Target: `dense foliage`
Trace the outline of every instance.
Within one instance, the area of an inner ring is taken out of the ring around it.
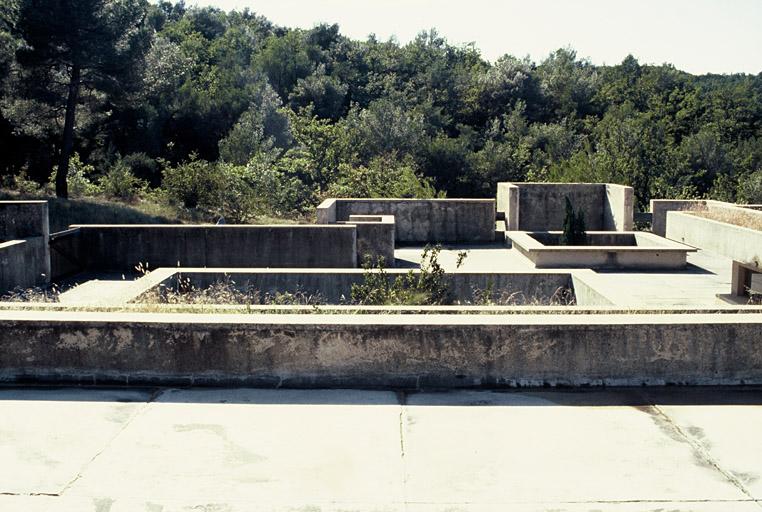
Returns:
[[[4,0],[0,16],[0,174],[6,184],[21,188],[54,182],[59,195],[102,194],[127,200],[153,194],[181,207],[244,222],[260,214],[287,216],[305,211],[326,195],[363,196],[493,196],[496,182],[508,180],[601,181],[633,185],[641,209],[651,197],[706,197],[762,204],[762,75],[689,75],[669,65],[641,65],[631,55],[615,66],[594,66],[568,48],[555,51],[540,63],[507,55],[490,64],[474,46],[451,46],[432,29],[406,45],[374,39],[355,41],[341,35],[337,25],[321,25],[306,31],[280,27],[249,11],[234,12],[141,0],[70,0],[38,3],[32,0]]]

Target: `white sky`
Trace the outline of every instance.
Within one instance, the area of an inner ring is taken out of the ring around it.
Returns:
[[[579,57],[588,57],[596,64],[617,64],[630,52],[642,63],[672,63],[679,69],[693,73],[724,73],[743,72],[755,74],[762,72],[762,0],[411,0],[186,0],[187,5],[211,5],[227,10],[248,8],[281,26],[310,28],[321,22],[339,23],[342,35],[364,40],[371,32],[383,41],[394,35],[403,44],[422,30],[434,28],[452,44],[475,42],[485,58],[492,61],[506,53],[521,57],[528,55],[538,63],[553,50],[568,45],[576,49]]]

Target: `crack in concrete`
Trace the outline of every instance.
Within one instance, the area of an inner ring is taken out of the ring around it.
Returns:
[[[400,408],[398,419],[398,423],[400,446],[400,453],[402,469],[402,483],[403,509],[407,511],[407,506],[408,502],[407,497],[407,474],[404,431],[404,425],[406,417],[405,411],[406,413],[407,393],[401,390],[396,392],[397,397]]]
[[[64,485],[63,489],[57,494],[54,496],[61,496],[77,482],[81,478],[83,473],[128,427],[135,419],[139,416],[161,395],[167,390],[163,389],[154,389],[144,404],[132,415],[116,433],[112,438],[107,441],[101,449],[96,452],[80,469],[72,479]]]
[[[29,497],[43,496],[48,497],[60,497],[60,494],[56,493],[36,492],[23,493],[15,492],[0,492],[0,496]]]
[[[749,497],[749,500],[743,500],[753,502],[762,508],[762,504],[744,485],[732,472],[723,468],[719,463],[703,445],[692,436],[686,432],[662,409],[657,404],[651,404],[650,408],[658,414],[667,425],[693,448],[694,452],[708,465],[712,467],[745,495]]]

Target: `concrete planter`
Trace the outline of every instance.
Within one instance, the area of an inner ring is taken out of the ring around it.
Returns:
[[[506,235],[510,238],[514,247],[534,263],[536,268],[573,268],[640,269],[677,269],[685,267],[687,253],[696,250],[685,245],[667,240],[646,232],[587,232],[590,245],[584,246],[558,246],[557,239],[561,236],[561,231],[530,232],[510,231]]]

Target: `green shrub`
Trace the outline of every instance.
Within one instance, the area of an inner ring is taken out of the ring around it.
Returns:
[[[369,197],[432,198],[441,196],[434,187],[430,178],[422,177],[418,172],[412,158],[398,159],[396,154],[373,158],[367,166],[359,166],[355,167],[348,164],[340,164],[337,180],[329,186],[326,196],[331,197]]]
[[[175,167],[167,166],[163,169],[163,175],[162,186],[166,191],[170,199],[180,203],[184,208],[208,208],[220,205],[220,196],[224,188],[223,178],[219,172],[215,163],[198,159],[196,154],[191,154],[189,160],[181,163]]]
[[[130,202],[136,200],[147,189],[147,183],[133,174],[128,166],[122,161],[118,161],[107,173],[100,178],[99,183],[101,191],[105,196]]]
[[[94,196],[101,192],[98,185],[93,182],[91,178],[95,171],[94,167],[81,161],[79,154],[75,152],[70,158],[67,176],[68,189],[70,197],[75,197]],[[54,169],[46,186],[46,190],[50,192],[54,191],[57,172],[57,169]]]
[[[448,276],[438,261],[438,257],[441,251],[441,245],[431,246],[427,245],[424,249],[419,272],[409,271],[405,274],[392,280],[386,271],[384,259],[380,258],[375,263],[370,257],[366,257],[363,263],[364,272],[362,283],[353,284],[351,290],[351,297],[353,302],[362,305],[439,305],[450,304],[454,301],[450,291]],[[467,255],[465,251],[458,254],[457,269],[461,266]]]
[[[747,204],[762,204],[762,169],[750,174],[743,179],[739,181],[738,192],[738,198],[739,202]]]
[[[142,152],[128,154],[120,160],[131,172],[135,176],[150,183],[153,186],[159,186],[161,179],[161,175],[159,171],[159,164],[155,159]]]

